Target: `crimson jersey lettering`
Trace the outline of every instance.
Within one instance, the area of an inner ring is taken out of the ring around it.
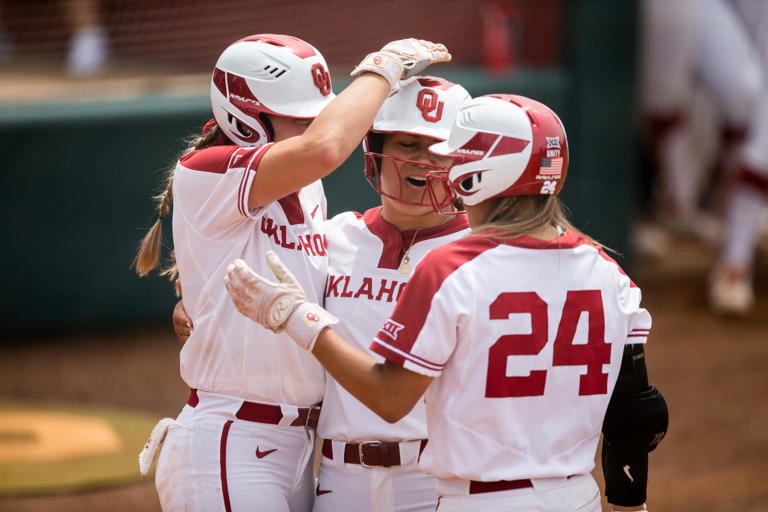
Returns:
[[[354,298],[358,299],[361,295],[365,295],[369,300],[373,300],[373,297],[371,289],[372,287],[372,280],[369,276],[365,278],[363,278],[363,282],[357,292],[355,293]]]
[[[397,300],[403,291],[407,282],[403,281],[384,279],[379,279],[377,287],[374,287],[374,277],[370,276],[365,276],[353,283],[351,281],[352,276],[343,276],[329,275],[325,296],[358,299],[362,298],[373,301],[381,301],[391,303]]]

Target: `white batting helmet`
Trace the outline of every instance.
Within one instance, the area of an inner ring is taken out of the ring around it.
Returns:
[[[238,145],[255,146],[268,142],[271,138],[269,131],[260,116],[264,114],[295,118],[314,118],[334,97],[327,65],[319,51],[307,42],[292,36],[276,34],[257,34],[237,41],[224,50],[216,63],[211,82],[211,104],[214,117],[218,125],[230,140]]]
[[[492,198],[502,196],[556,194],[561,190],[568,169],[568,144],[565,130],[558,116],[547,106],[537,101],[522,96],[506,94],[494,94],[476,98],[465,104],[456,118],[448,140],[431,146],[429,150],[436,154],[455,158],[448,176],[451,187],[464,204],[471,206]],[[428,179],[444,179],[438,175]]]
[[[470,97],[469,93],[461,86],[443,78],[431,76],[417,76],[401,83],[401,89],[384,102],[362,144],[365,157],[365,176],[373,188],[382,195],[404,203],[428,206],[432,204],[425,194],[418,203],[406,201],[402,196],[402,189],[397,197],[383,192],[380,186],[380,175],[381,159],[386,158],[393,162],[395,170],[400,173],[398,162],[402,163],[411,161],[382,154],[383,133],[405,133],[433,138],[442,141],[448,138],[453,121],[460,108]],[[441,169],[435,165],[433,171]]]

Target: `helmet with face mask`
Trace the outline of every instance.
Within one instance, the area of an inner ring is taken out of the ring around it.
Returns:
[[[461,86],[439,77],[427,76],[418,76],[403,82],[399,90],[387,99],[380,110],[362,144],[365,157],[365,176],[373,188],[383,196],[405,204],[424,206],[431,206],[430,193],[426,184],[426,178],[415,176],[406,178],[413,186],[425,188],[421,198],[415,201],[405,200],[401,168],[406,165],[417,165],[429,172],[447,173],[447,169],[427,162],[419,162],[382,154],[384,134],[399,133],[428,137],[441,141],[447,140],[455,116],[463,103],[470,99],[469,93]],[[385,159],[390,161],[394,169],[398,174],[399,192],[383,192],[381,184],[381,171],[382,163]]]
[[[557,194],[562,188],[568,167],[568,147],[565,129],[558,116],[547,106],[537,101],[522,96],[506,94],[495,94],[475,98],[464,105],[455,119],[448,140],[430,147],[430,151],[437,155],[452,157],[454,162],[446,178],[439,175],[430,176],[430,180],[447,181],[455,199],[459,199],[466,205],[472,206],[492,198],[505,196]],[[434,209],[439,209],[440,205],[433,204]]]

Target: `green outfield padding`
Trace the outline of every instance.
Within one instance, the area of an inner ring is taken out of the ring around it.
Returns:
[[[37,406],[15,403],[0,403],[0,496],[53,494],[87,490],[129,483],[141,479],[152,479],[152,474],[142,478],[139,472],[138,456],[158,418],[144,413],[107,408],[88,408],[80,406]]]

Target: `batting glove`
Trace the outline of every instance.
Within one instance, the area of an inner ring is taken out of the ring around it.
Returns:
[[[138,457],[141,476],[146,476],[155,460],[160,446],[163,442],[169,428],[177,423],[173,418],[162,418],[153,429],[143,449]]]
[[[451,61],[451,55],[443,44],[412,38],[388,42],[381,51],[372,53],[366,56],[364,60],[352,71],[351,75],[356,76],[363,72],[372,72],[383,76],[389,83],[392,89],[395,89],[399,81],[419,74],[431,64],[437,62],[447,62]]]
[[[239,259],[228,266],[225,281],[226,287],[237,309],[240,313],[274,332],[285,332],[302,348],[311,351],[320,332],[327,326],[339,323],[337,319],[318,305],[306,301],[305,293],[296,279],[273,251],[267,251],[266,256],[267,263],[279,282],[269,281],[252,270],[244,261]]]

